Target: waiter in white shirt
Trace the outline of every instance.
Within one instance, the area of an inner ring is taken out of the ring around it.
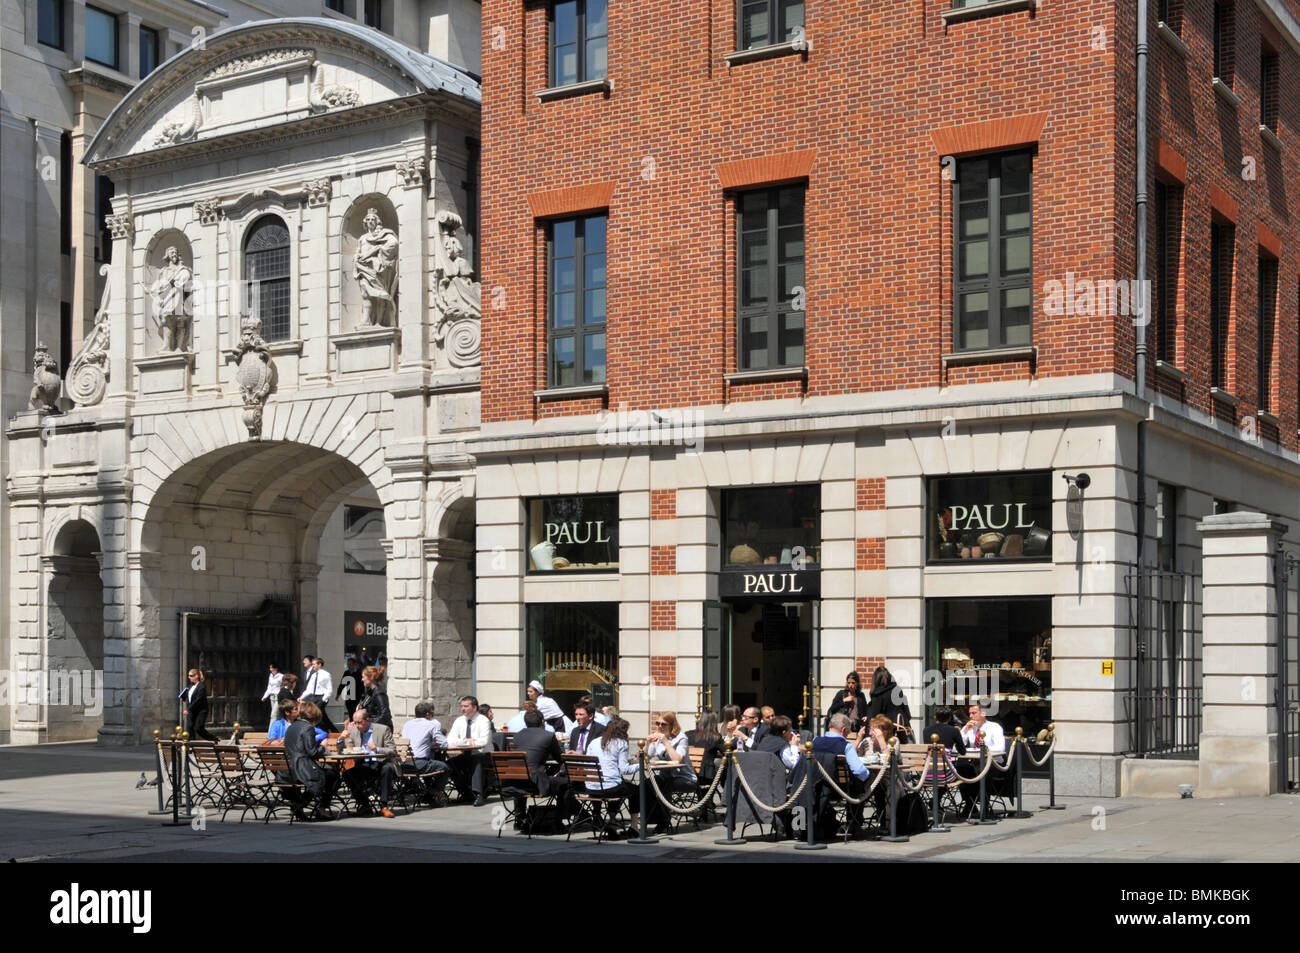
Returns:
[[[330,720],[326,711],[326,706],[330,699],[333,691],[332,678],[329,672],[323,668],[323,660],[317,656],[313,661],[313,667],[306,676],[303,693],[299,698],[300,702],[309,701],[315,703],[322,711],[321,727],[328,732],[337,732],[338,728]]]
[[[468,800],[472,794],[474,807],[486,805],[485,788],[485,771],[490,745],[490,724],[488,718],[480,713],[478,701],[474,696],[466,695],[460,699],[461,715],[455,721],[447,737],[448,757],[453,780],[463,800]]]
[[[554,732],[565,732],[565,717],[563,711],[554,699],[544,695],[544,690],[540,681],[532,680],[527,687],[527,697],[535,703],[543,718]]]
[[[261,700],[265,702],[269,699],[271,708],[270,715],[270,722],[274,722],[279,717],[279,705],[278,696],[284,677],[275,663],[270,663],[269,668],[269,676],[266,690]]]
[[[984,707],[977,703],[969,705],[969,721],[963,726],[962,733],[963,741],[970,750],[977,750],[977,732],[983,732],[984,741],[991,756],[1006,753],[1006,744],[1004,731],[998,723],[988,720]]]

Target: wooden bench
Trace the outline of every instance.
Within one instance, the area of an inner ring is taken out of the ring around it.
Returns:
[[[440,806],[446,803],[447,797],[445,787],[446,771],[438,769],[421,771],[413,754],[410,740],[399,736],[395,741],[400,761],[399,788],[399,795],[405,803],[406,794],[416,792],[432,806]],[[440,778],[443,783],[438,783]]]
[[[566,840],[570,840],[575,829],[584,820],[591,823],[598,843],[602,840],[605,834],[605,825],[601,819],[602,810],[612,805],[609,811],[609,819],[611,823],[618,818],[626,798],[620,793],[612,795],[603,791],[587,788],[589,783],[599,786],[604,783],[598,757],[589,755],[565,754],[563,758],[565,769],[573,791],[578,810],[571,822]]]
[[[521,821],[527,836],[531,839],[531,827],[526,818],[518,818],[515,799],[523,798],[531,802],[545,801],[548,805],[554,803],[554,795],[539,793],[530,772],[526,753],[513,751],[503,752],[494,751],[489,754],[500,788],[499,794],[506,814],[499,823],[497,833],[498,839],[506,823],[512,820]]]

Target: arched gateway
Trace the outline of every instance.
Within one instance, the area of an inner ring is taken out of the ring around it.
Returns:
[[[65,691],[14,695],[13,741],[85,737],[130,744],[176,721],[183,669],[201,667],[211,681],[212,723],[266,720],[262,692],[268,659],[295,673],[303,653],[320,654],[338,679],[345,653],[387,652],[390,700],[398,717],[429,696],[447,713],[473,684],[473,461],[463,448],[478,426],[478,355],[442,342],[477,338],[477,315],[442,307],[440,259],[430,251],[452,236],[470,248],[479,87],[472,76],[363,27],[326,19],[253,22],[215,35],[151,73],[113,112],[90,147],[88,163],[115,180],[113,256],[100,313],[73,365],[60,402],[43,401],[11,423],[10,497],[17,557],[9,567],[15,625],[8,645],[14,668],[42,673],[47,685],[73,668],[98,673],[103,691],[98,714]],[[347,634],[354,625],[375,635],[362,648]]]

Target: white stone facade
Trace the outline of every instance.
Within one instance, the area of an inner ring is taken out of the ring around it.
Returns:
[[[334,625],[319,634],[320,593],[322,533],[341,502],[362,492],[384,508],[390,697],[398,716],[430,696],[447,712],[469,684],[473,634],[471,552],[474,470],[463,444],[478,426],[478,368],[446,353],[436,247],[451,233],[472,248],[460,225],[468,217],[468,139],[477,135],[478,85],[470,75],[376,33],[329,18],[256,22],[217,34],[160,69],[121,102],[90,149],[90,162],[118,182],[114,257],[101,316],[107,341],[101,357],[84,362],[86,377],[104,376],[104,397],[62,415],[29,410],[10,424],[12,669],[48,669],[57,655],[51,624],[70,617],[76,627],[93,611],[94,577],[85,560],[94,553],[103,609],[102,640],[78,632],[79,641],[102,654],[105,693],[100,738],[129,743],[172,721],[181,670],[180,611],[191,609],[255,609],[265,594],[295,602],[295,651],[324,653],[337,644]],[[249,320],[272,312],[247,290],[253,266],[245,241],[251,225],[271,214],[287,229],[287,335],[263,342]],[[355,274],[362,218],[376,208],[390,253],[386,269],[396,302],[388,326],[364,327]],[[169,305],[156,291],[171,247],[188,273],[193,332],[170,349],[157,328]],[[18,703],[13,710],[13,741],[54,738],[56,706]],[[74,584],[82,596],[53,607],[50,595]]]

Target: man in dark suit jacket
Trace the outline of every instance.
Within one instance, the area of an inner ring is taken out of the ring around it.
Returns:
[[[555,733],[544,727],[545,723],[539,711],[531,710],[525,714],[525,728],[513,737],[513,750],[526,754],[530,775],[538,793],[544,796],[554,796],[563,804],[568,784],[564,779],[550,775],[547,770],[548,762],[554,761],[558,765],[563,765],[563,752]],[[517,818],[522,819],[525,802],[524,797],[515,797],[515,809]]]
[[[578,754],[587,754],[587,747],[591,741],[603,734],[604,726],[594,720],[595,711],[593,706],[587,702],[580,701],[575,705],[574,712],[575,727],[570,734],[568,743],[569,751]]]
[[[352,722],[340,733],[346,748],[364,748],[373,751],[376,757],[358,759],[353,768],[344,771],[344,777],[358,804],[358,816],[368,816],[373,813],[366,789],[377,781],[381,815],[388,818],[395,816],[389,808],[391,791],[400,771],[400,759],[390,727],[371,720],[367,709],[358,706],[354,711]]]
[[[315,814],[319,818],[329,818],[328,807],[340,780],[339,773],[332,768],[320,765],[317,760],[326,751],[316,740],[314,725],[305,719],[297,717],[285,731],[284,746],[293,776],[316,800]]]

